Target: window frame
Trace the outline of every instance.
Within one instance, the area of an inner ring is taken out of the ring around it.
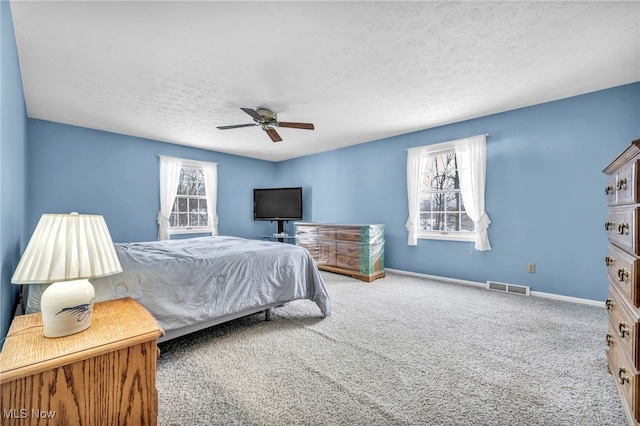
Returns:
[[[213,228],[211,223],[204,227],[201,226],[177,227],[168,226],[168,236],[175,235],[204,234],[213,233]],[[204,166],[202,162],[195,160],[182,159],[181,170],[185,168],[191,168],[200,169],[204,175]],[[178,202],[178,198],[182,198],[180,194],[176,193],[176,197],[174,201],[174,206]],[[212,219],[209,213],[209,207],[207,204],[207,218],[208,222]],[[202,196],[192,197],[198,199],[206,199],[206,195]],[[169,224],[171,220],[171,216],[174,212],[172,207],[169,218]],[[179,180],[177,185],[181,185],[181,180]],[[205,180],[205,191],[207,191]],[[188,196],[186,200],[190,200]]]
[[[422,169],[419,174],[420,199],[419,206],[424,200],[424,194],[445,193],[458,193],[461,199],[460,190],[448,191],[422,191],[422,183],[424,178],[426,161],[434,156],[443,155],[452,152],[455,156],[455,141],[451,141],[423,146],[420,154],[422,158]],[[476,241],[476,234],[475,225],[473,231],[427,231],[422,229],[419,224],[416,236],[419,239],[472,242]],[[419,209],[418,216],[419,223],[423,211]],[[466,207],[464,211],[466,215]]]

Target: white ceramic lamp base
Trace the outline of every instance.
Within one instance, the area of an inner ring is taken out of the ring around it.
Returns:
[[[51,284],[43,293],[41,297],[41,306],[44,334],[45,337],[61,337],[80,332],[90,327],[95,293],[93,286],[88,280],[84,280],[64,281]]]

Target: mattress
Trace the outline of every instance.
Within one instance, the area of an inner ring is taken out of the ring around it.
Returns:
[[[96,292],[95,302],[126,297],[136,300],[151,312],[166,331],[177,329],[263,306],[303,299],[307,299],[316,303],[322,317],[332,315],[331,302],[321,275],[308,251],[296,245],[226,236],[212,236],[186,239],[128,243],[116,243],[115,247],[123,269],[122,273],[91,280]],[[40,298],[47,285],[29,285],[26,313],[38,312],[40,308]]]

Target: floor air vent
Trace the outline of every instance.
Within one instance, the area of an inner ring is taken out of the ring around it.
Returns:
[[[486,286],[487,289],[492,290],[518,294],[529,296],[530,294],[530,287],[518,285],[502,283],[490,281],[487,281]]]

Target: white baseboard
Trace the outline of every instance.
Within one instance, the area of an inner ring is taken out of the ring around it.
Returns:
[[[463,280],[445,277],[425,274],[389,268],[385,268],[385,270],[391,272],[399,274],[442,281],[474,286],[477,287],[486,288],[486,283],[482,283],[473,281]],[[579,298],[537,291],[531,291],[529,295],[533,296],[570,302],[595,306],[605,308],[605,302],[595,300]]]

